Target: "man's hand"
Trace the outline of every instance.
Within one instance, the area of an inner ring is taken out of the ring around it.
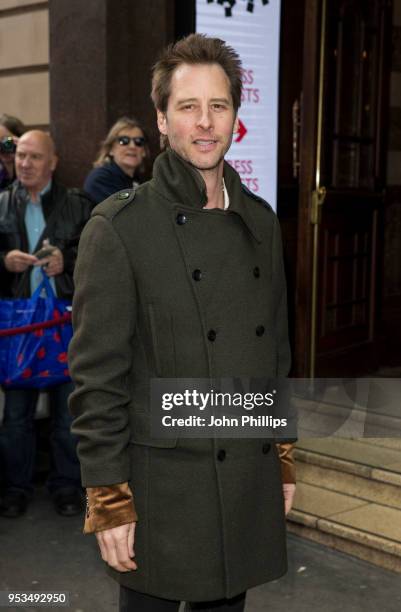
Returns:
[[[96,537],[100,548],[102,558],[111,567],[121,572],[125,572],[137,569],[137,564],[131,559],[135,556],[134,549],[134,539],[136,522],[135,522],[102,531],[96,533]]]
[[[52,254],[47,257],[36,261],[35,265],[43,267],[44,271],[48,277],[53,277],[58,275],[62,273],[64,269],[64,262],[63,255],[60,249],[54,248]]]
[[[287,515],[290,511],[292,507],[295,493],[296,485],[291,483],[285,483],[287,484],[283,484],[283,491],[285,506],[285,515]]]
[[[6,268],[9,272],[15,273],[19,273],[24,272],[28,268],[33,265],[37,265],[38,259],[34,256],[30,254],[21,251],[17,249],[8,252],[4,259],[4,264]]]

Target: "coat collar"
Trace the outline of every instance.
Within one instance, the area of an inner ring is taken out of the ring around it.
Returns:
[[[154,163],[152,184],[153,188],[165,198],[174,203],[200,210],[206,205],[207,201],[206,185],[201,175],[187,162],[179,157],[173,150],[169,149],[159,155]],[[252,211],[252,204],[244,193],[239,175],[228,163],[224,162],[223,175],[230,201],[229,211],[239,215],[257,242],[261,242],[260,234],[255,217]]]

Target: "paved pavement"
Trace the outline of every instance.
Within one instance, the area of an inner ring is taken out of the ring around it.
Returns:
[[[70,604],[66,609],[76,612],[112,612],[117,610],[118,591],[114,582],[105,574],[94,537],[82,535],[82,517],[66,518],[57,516],[43,486],[37,488],[35,498],[24,517],[17,519],[0,519],[0,590],[69,592]],[[290,535],[288,539],[290,568],[288,574],[282,579],[251,590],[248,595],[246,612],[359,612],[399,612],[401,608],[401,576]],[[14,607],[7,610],[42,610],[38,607]]]

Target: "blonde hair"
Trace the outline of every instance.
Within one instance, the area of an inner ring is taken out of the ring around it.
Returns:
[[[105,139],[102,142],[97,157],[94,162],[93,167],[99,167],[111,162],[113,157],[110,154],[111,149],[121,131],[124,129],[131,129],[136,128],[141,130],[145,139],[144,150],[145,148],[145,159],[138,168],[137,172],[140,174],[145,174],[146,168],[145,160],[149,160],[150,156],[150,152],[148,143],[148,139],[144,130],[139,121],[132,117],[123,116],[116,121],[110,129]]]

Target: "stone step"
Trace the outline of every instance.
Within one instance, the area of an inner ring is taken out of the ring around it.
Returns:
[[[401,573],[401,509],[378,503],[311,484],[298,479],[297,490],[293,509],[288,517],[288,527],[289,531],[312,540],[363,559],[391,570]]]
[[[372,446],[376,446],[382,448],[386,448],[399,451],[401,459],[401,438],[362,438],[357,440],[358,442]]]
[[[301,439],[297,444],[295,455],[297,463],[311,464],[336,471],[340,474],[352,474],[359,477],[391,485],[395,487],[401,487],[401,452],[396,448],[389,448],[375,444],[369,445],[367,441],[330,438],[320,439],[319,438]]]
[[[377,480],[367,477],[362,477],[356,474],[342,471],[338,471],[337,467],[333,469],[309,462],[307,463],[297,460],[297,480],[302,483],[315,486],[325,490],[341,493],[363,501],[376,503],[385,506],[396,508],[401,510],[401,486],[392,485],[382,480]]]

